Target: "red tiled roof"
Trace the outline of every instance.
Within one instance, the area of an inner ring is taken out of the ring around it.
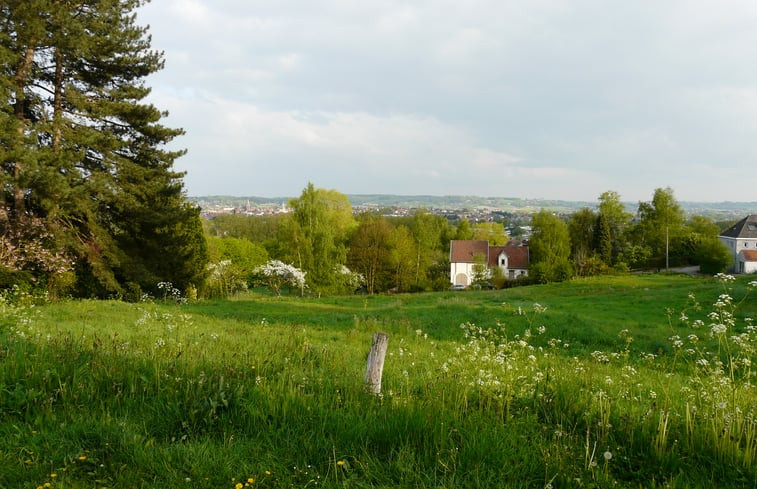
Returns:
[[[739,252],[743,257],[745,261],[757,261],[757,250],[743,250]]]
[[[450,246],[450,263],[474,263],[474,257],[479,254],[484,256],[485,259],[490,267],[497,266],[497,259],[500,253],[504,251],[508,258],[508,268],[527,269],[529,266],[529,250],[528,246],[514,245],[509,244],[505,246],[489,246],[487,241],[481,240],[452,240]]]
[[[481,253],[487,261],[489,255],[488,251],[489,249],[487,241],[479,240],[452,240],[450,246],[450,263],[474,263],[474,256]]]
[[[529,268],[529,251],[528,246],[509,245],[505,246],[493,246],[489,248],[489,266],[492,267],[497,266],[497,259],[500,253],[504,251],[508,258],[508,268],[513,269],[525,269]]]

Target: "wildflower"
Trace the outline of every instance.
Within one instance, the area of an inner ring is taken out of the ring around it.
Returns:
[[[247,481],[249,484],[253,484],[254,482],[254,478],[251,477],[247,479]]]
[[[55,478],[57,477],[57,473],[51,473],[50,476],[50,478]]]
[[[245,486],[240,482],[235,485],[235,489],[241,489]]]
[[[266,470],[265,473],[266,476],[270,476],[271,474],[272,473],[268,470]]]
[[[81,461],[85,461],[87,460],[87,456],[86,455],[82,455],[77,458]]]
[[[735,277],[732,275],[721,273],[717,273],[714,277],[719,280],[723,282],[730,282],[735,281]]]
[[[336,464],[341,467],[345,465],[345,462],[342,460],[338,460]]]
[[[612,453],[609,451],[605,451],[603,455],[604,459],[607,461],[611,460],[612,458]]]
[[[721,323],[717,324],[713,324],[711,328],[711,332],[713,335],[717,335],[724,334],[727,330],[727,329],[726,325],[725,325]]]

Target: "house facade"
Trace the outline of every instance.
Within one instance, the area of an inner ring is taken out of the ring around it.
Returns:
[[[505,278],[512,279],[528,275],[529,261],[529,250],[527,245],[521,244],[510,244],[503,246],[490,246],[487,241],[479,240],[451,240],[450,245],[450,282],[454,285],[467,286],[472,283],[476,264],[486,264],[488,269],[499,268]]]
[[[740,221],[722,233],[719,237],[730,251],[733,259],[733,264],[732,271],[736,273],[753,273],[757,272],[757,215],[750,215]]]

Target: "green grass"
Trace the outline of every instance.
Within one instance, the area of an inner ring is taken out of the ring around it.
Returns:
[[[274,297],[256,292],[233,300],[187,304],[129,304],[112,301],[65,301],[32,307],[29,298],[0,306],[0,487],[17,488],[163,487],[232,488],[252,477],[256,487],[757,487],[754,368],[756,336],[745,319],[757,315],[757,304],[744,277],[725,286],[716,280],[674,276],[620,276],[498,291],[324,298]],[[391,335],[381,398],[365,393],[362,384],[366,356],[375,330]],[[739,303],[727,335],[710,337],[708,312],[725,288]],[[706,324],[695,330],[690,325],[698,318]],[[698,311],[689,297],[692,292],[701,306]],[[683,346],[673,346],[677,334]]]

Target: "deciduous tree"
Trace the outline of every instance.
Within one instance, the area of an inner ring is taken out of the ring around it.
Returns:
[[[532,233],[529,245],[531,254],[532,272],[540,282],[562,281],[571,277],[573,272],[569,259],[570,253],[570,238],[567,226],[564,222],[552,213],[542,210],[532,217]]]
[[[290,224],[286,229],[289,247],[285,255],[302,270],[307,273],[309,286],[318,292],[324,292],[337,285],[336,265],[345,265],[347,255],[347,242],[356,225],[348,198],[337,191],[316,188],[309,182],[299,198],[290,200],[289,205],[293,210]]]
[[[351,238],[348,256],[348,262],[353,269],[361,273],[365,278],[365,282],[368,294],[372,294],[386,285],[388,279],[391,274],[391,263],[390,265],[392,226],[382,215],[364,214],[360,217],[358,227]]]

